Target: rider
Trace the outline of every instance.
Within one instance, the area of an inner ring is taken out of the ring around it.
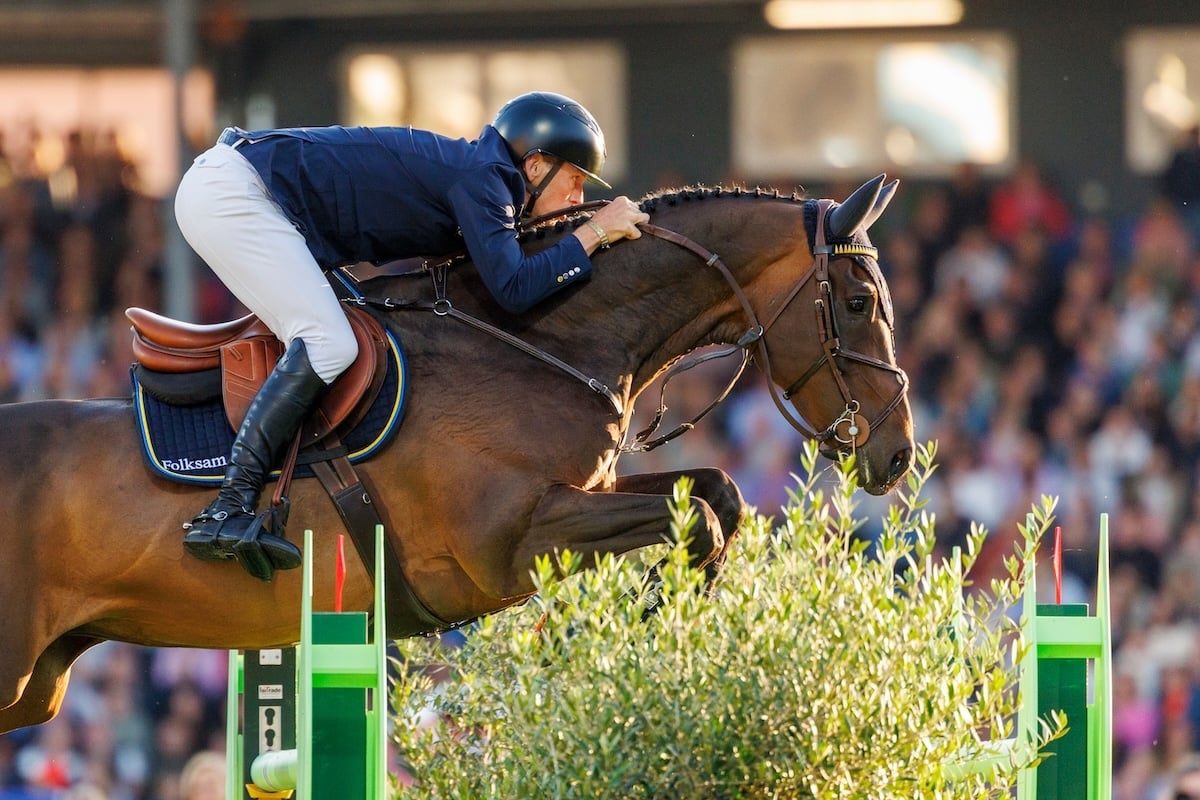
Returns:
[[[638,224],[649,219],[630,199],[621,196],[599,209],[589,221],[548,249],[526,256],[516,239],[516,221],[582,203],[585,181],[611,188],[600,176],[606,154],[603,132],[584,106],[562,95],[538,91],[512,98],[473,142],[410,128],[321,127],[254,131],[226,128],[215,146],[197,157],[180,182],[174,206],[183,236],[236,297],[268,326],[286,350],[253,400],[235,439],[220,493],[185,527],[184,548],[200,560],[233,558],[235,545],[252,527],[264,482],[322,393],[357,357],[357,342],[324,272],[342,265],[445,254],[466,249],[497,304],[510,313],[521,313],[555,292],[590,276],[592,252],[622,238],[639,238]],[[257,545],[239,559],[254,576],[269,580],[273,570],[299,566],[300,550],[282,537],[256,530]]]

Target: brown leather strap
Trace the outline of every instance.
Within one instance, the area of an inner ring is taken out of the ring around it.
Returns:
[[[374,538],[376,525],[381,525],[382,521],[369,495],[350,462],[341,454],[328,459],[311,462],[310,467],[333,501],[359,555],[369,574],[375,574]],[[390,544],[385,550],[385,567],[387,576],[401,575],[399,560]]]
[[[280,475],[272,499],[272,506],[279,506],[286,500],[297,463],[302,433],[298,432],[291,445],[282,466]]]
[[[376,527],[383,524],[369,491],[346,456],[339,454],[327,459],[312,462],[311,468],[333,502],[363,564],[371,575],[375,575],[375,555],[374,544]],[[390,539],[385,536],[384,560],[388,606],[386,628],[389,636],[399,638],[448,630],[456,626],[438,617],[418,598],[404,575],[398,555]],[[339,452],[344,451],[335,436],[332,441],[323,442],[321,447]]]

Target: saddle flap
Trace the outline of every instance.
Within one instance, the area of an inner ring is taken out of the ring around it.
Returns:
[[[238,430],[256,394],[284,352],[283,344],[273,336],[258,336],[250,338],[236,340],[220,347],[220,359],[222,371],[222,396],[227,416],[233,429]]]
[[[320,441],[336,430],[346,430],[360,423],[381,390],[386,374],[387,339],[381,324],[366,312],[348,305],[346,312],[358,346],[358,355],[355,361],[327,390],[317,408],[305,424],[305,442]]]
[[[365,311],[347,306],[347,316],[358,345],[358,356],[351,366],[344,371],[322,396],[316,409],[305,424],[305,441],[311,443],[322,440],[335,430],[352,427],[361,421],[380,391],[386,375],[387,339],[381,325]],[[227,417],[233,429],[238,430],[252,401],[284,351],[283,344],[273,336],[255,336],[228,343],[221,347],[222,395]]]

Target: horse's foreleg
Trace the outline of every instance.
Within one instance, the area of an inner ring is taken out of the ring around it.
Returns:
[[[515,549],[512,574],[525,581],[521,588],[529,590],[526,575],[538,556],[565,549],[581,554],[586,565],[606,553],[618,554],[669,541],[671,517],[667,502],[669,493],[613,492],[589,492],[565,485],[556,485],[545,494],[535,509],[530,526]],[[698,518],[690,533],[689,551],[696,566],[706,565],[721,555],[725,540],[721,520],[704,497],[694,496],[692,502]]]
[[[55,717],[60,709],[67,689],[71,665],[86,650],[102,640],[93,637],[74,635],[66,635],[56,640],[40,654],[29,673],[16,679],[17,695],[15,702],[0,710],[0,733],[46,722]]]
[[[708,585],[712,586],[727,558],[729,547],[735,537],[746,514],[745,503],[739,488],[729,475],[720,469],[707,468],[692,470],[632,475],[618,478],[615,489],[620,492],[670,495],[678,479],[685,476],[693,479],[692,496],[703,499],[712,509],[719,521],[724,541],[717,555],[704,564]]]

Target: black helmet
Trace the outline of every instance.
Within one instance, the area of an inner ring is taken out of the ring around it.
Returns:
[[[512,99],[502,107],[492,123],[507,144],[514,159],[519,163],[532,153],[541,152],[558,158],[581,170],[591,182],[611,190],[611,185],[599,177],[606,157],[604,135],[595,119],[582,105],[563,95],[547,92],[531,92]]]

